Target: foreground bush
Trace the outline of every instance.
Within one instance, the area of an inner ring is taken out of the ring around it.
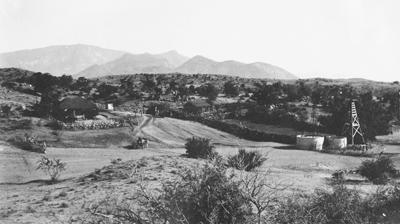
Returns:
[[[399,223],[400,217],[400,189],[399,185],[391,186],[380,188],[374,193],[370,193],[367,197],[361,196],[365,193],[356,189],[349,189],[343,185],[335,185],[333,191],[323,190],[316,190],[314,195],[305,197],[299,196],[292,197],[281,205],[274,219],[269,223],[308,223],[331,224],[341,223],[368,224],[374,224],[379,223],[392,224]]]
[[[360,175],[364,176],[375,184],[383,184],[387,183],[390,179],[390,178],[395,176],[397,174],[397,170],[396,170],[392,160],[388,157],[379,157],[378,159],[374,160],[369,160],[363,161],[361,166],[359,167],[360,173]]]
[[[103,217],[111,217],[119,223],[169,223],[173,224],[184,223],[224,224],[239,223],[248,223],[247,219],[251,212],[251,207],[248,201],[239,188],[239,184],[225,174],[226,170],[209,165],[203,165],[184,169],[178,173],[178,179],[172,181],[164,182],[161,187],[152,191],[142,185],[132,196],[122,201],[111,200],[108,198],[96,205],[89,208],[93,214],[100,215]],[[100,220],[95,218],[91,222],[86,218],[86,223],[104,223],[104,219]]]
[[[205,138],[201,138],[193,137],[192,138],[188,138],[186,144],[185,143],[186,152],[189,158],[201,158],[206,159],[211,157],[215,155],[214,146],[210,144],[210,139]]]
[[[326,223],[330,223],[334,224],[339,223],[368,223],[364,216],[362,200],[358,191],[348,189],[342,185],[338,185],[334,187],[333,192],[322,190],[316,190],[315,194],[302,200],[300,197],[290,198],[282,207],[274,223],[317,223],[321,224]]]
[[[263,164],[267,159],[263,154],[258,151],[247,151],[244,149],[239,149],[239,153],[233,156],[228,156],[227,165],[229,167],[231,167],[240,170],[251,171],[258,167],[262,166]]]

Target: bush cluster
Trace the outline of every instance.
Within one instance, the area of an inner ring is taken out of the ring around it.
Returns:
[[[262,166],[262,165],[267,159],[263,154],[258,151],[246,151],[245,149],[241,148],[238,153],[232,156],[228,156],[227,162],[227,166],[230,167],[240,170],[251,171],[258,167]]]
[[[226,176],[224,172],[219,170],[215,167],[209,166],[204,166],[197,171],[189,169],[181,173],[181,181],[177,181],[165,184],[163,187],[162,192],[158,200],[166,202],[163,206],[167,213],[172,214],[169,221],[172,223],[179,223],[180,220],[185,220],[189,223],[244,223],[251,210],[250,205],[239,189],[239,184]]]
[[[232,156],[228,156],[227,162],[223,161],[222,157],[214,150],[214,146],[210,144],[210,139],[193,137],[188,139],[185,145],[187,152],[188,158],[197,158],[208,159],[215,162],[219,165],[221,165],[234,168],[238,170],[251,171],[261,166],[268,159],[261,152],[257,151],[247,151],[240,147],[238,154]]]
[[[133,193],[132,197],[128,197],[121,201],[114,199],[107,198],[89,208],[93,213],[100,214],[104,214],[103,218],[95,217],[84,217],[85,223],[104,223],[106,217],[111,217],[114,219],[107,223],[124,223],[152,223],[156,224],[167,223],[175,224],[182,223],[211,223],[215,224],[248,223],[247,219],[251,213],[251,208],[250,204],[241,191],[239,187],[239,183],[226,174],[226,170],[208,164],[200,166],[200,165],[182,169],[177,173],[178,178],[173,180],[164,182],[161,187],[153,191],[149,191],[148,186],[142,185]]]
[[[189,158],[200,158],[207,159],[211,157],[215,154],[214,146],[210,144],[210,139],[205,138],[191,137],[193,138],[188,138],[186,144],[185,143],[186,152]]]
[[[379,157],[378,159],[374,160],[369,160],[363,161],[359,169],[360,171],[360,175],[364,176],[375,184],[383,184],[387,183],[390,179],[390,178],[395,176],[397,173],[397,171],[394,165],[392,160],[388,157]]]
[[[46,151],[46,146],[45,142],[41,143],[36,140],[36,138],[31,135],[27,133],[26,133],[24,137],[18,136],[12,137],[14,138],[9,138],[7,141],[14,145],[23,150],[41,153],[45,153]]]
[[[400,189],[398,185],[378,190],[377,192],[371,194],[366,197],[362,197],[363,193],[359,190],[346,188],[344,185],[335,185],[333,191],[323,190],[319,189],[311,196],[305,198],[300,196],[292,197],[285,202],[282,202],[277,214],[273,220],[270,220],[271,223],[316,223],[325,224],[348,223],[370,224],[375,223],[397,223],[400,218]]]

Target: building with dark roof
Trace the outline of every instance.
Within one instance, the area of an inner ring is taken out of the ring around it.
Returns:
[[[79,97],[75,97],[77,98],[66,98],[59,102],[59,110],[61,110],[63,119],[69,119],[67,118],[78,119],[80,118],[85,119],[91,119],[98,114],[98,106],[89,100]]]
[[[197,114],[207,112],[211,112],[213,108],[210,104],[204,101],[191,101],[184,104],[183,109],[185,112],[190,113]]]

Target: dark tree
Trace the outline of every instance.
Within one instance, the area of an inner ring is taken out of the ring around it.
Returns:
[[[189,88],[189,94],[193,95],[194,93],[195,95],[196,90],[194,86],[192,85],[190,85]]]
[[[207,97],[210,102],[215,101],[216,97],[217,98],[219,91],[212,83],[208,83],[205,85],[203,85],[197,88],[197,91],[200,96],[202,96]]]
[[[72,76],[68,75],[64,75],[66,74],[62,75],[63,76],[59,77],[58,84],[60,87],[69,88],[72,83],[73,83],[73,79]]]
[[[227,96],[230,96],[235,97],[239,95],[239,88],[233,81],[229,81],[224,84],[224,91]]]
[[[31,78],[30,85],[31,83],[34,87],[34,91],[41,94],[46,94],[53,91],[58,83],[58,81],[57,77],[55,77],[48,73],[42,73],[38,72],[40,73],[34,73]]]

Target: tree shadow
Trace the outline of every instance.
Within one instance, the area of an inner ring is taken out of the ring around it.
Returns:
[[[51,185],[58,184],[72,179],[74,178],[67,178],[65,179],[60,179],[55,181],[49,180],[38,179],[25,182],[17,182],[19,183],[8,182],[0,183],[0,185],[17,185],[19,186],[32,184],[45,185]]]
[[[142,149],[142,148],[130,145],[126,145],[128,146],[123,146],[121,147],[129,150],[138,150]]]
[[[287,145],[289,146],[278,146],[272,147],[276,149],[291,150],[299,150],[299,149],[292,145]]]

